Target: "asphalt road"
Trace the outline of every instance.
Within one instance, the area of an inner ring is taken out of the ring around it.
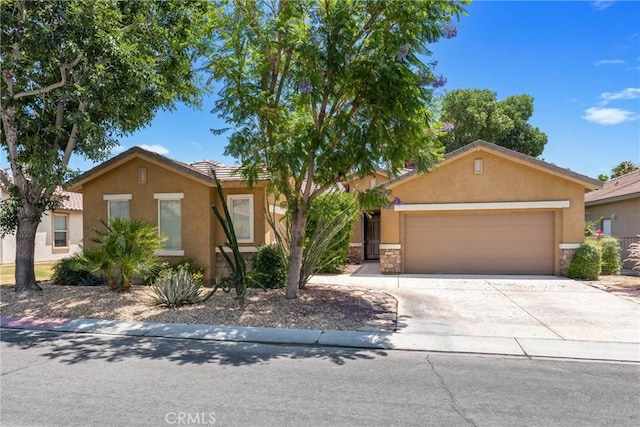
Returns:
[[[257,426],[466,426],[574,426],[640,426],[640,367],[635,365],[393,351],[312,347],[273,346],[248,343],[221,343],[190,340],[2,330],[0,353],[1,361],[0,422],[2,426],[147,426],[182,425]]]

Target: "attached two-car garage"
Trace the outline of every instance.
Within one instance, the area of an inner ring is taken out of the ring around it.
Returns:
[[[554,274],[554,216],[552,211],[533,212],[475,213],[462,212],[411,214],[404,214],[404,273],[459,273],[482,274]]]

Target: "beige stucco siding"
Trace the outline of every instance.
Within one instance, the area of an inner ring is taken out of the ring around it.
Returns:
[[[181,205],[182,239],[182,248],[186,257],[192,258],[197,265],[210,267],[212,256],[210,208],[210,188],[179,174],[173,173],[165,168],[139,158],[135,158],[114,169],[96,177],[83,185],[84,220],[84,241],[88,243],[92,236],[91,227],[101,228],[100,219],[107,220],[107,201],[103,200],[103,195],[116,194],[131,194],[130,207],[130,217],[143,219],[156,226],[158,225],[158,201],[154,197],[154,193],[184,193]],[[147,182],[143,184],[138,183],[138,168],[146,168]],[[168,257],[169,262],[178,262],[183,257]],[[207,268],[207,279],[212,272],[211,268]]]
[[[433,171],[415,177],[392,187],[393,195],[399,198],[402,204],[469,203],[545,201],[569,200],[570,207],[559,210],[560,215],[556,216],[556,222],[558,242],[583,242],[584,209],[583,200],[584,187],[579,184],[485,151],[478,151],[457,159],[444,163]],[[385,208],[382,212],[382,243],[400,243],[400,212]],[[481,174],[475,174],[473,168],[474,159],[483,159],[483,170]]]
[[[640,234],[640,198],[635,198],[621,201],[589,206],[586,207],[586,220],[611,219],[611,230],[613,236],[622,237],[633,237]]]

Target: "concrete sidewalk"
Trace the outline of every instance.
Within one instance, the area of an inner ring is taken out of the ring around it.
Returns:
[[[557,358],[640,363],[640,343],[585,341],[506,337],[461,336],[374,332],[286,329],[271,328],[234,327],[188,324],[151,323],[94,319],[56,319],[10,318],[0,316],[0,328],[19,329],[30,331],[51,331],[65,333],[80,333],[173,338],[235,342],[249,342],[288,345],[309,345],[397,350],[518,356],[534,358]]]

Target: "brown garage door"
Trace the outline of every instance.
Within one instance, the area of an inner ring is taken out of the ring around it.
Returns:
[[[458,273],[481,274],[553,274],[554,268],[553,256],[554,252],[553,240],[553,212],[535,212],[529,213],[477,214],[426,214],[406,215],[404,222],[404,273]]]

